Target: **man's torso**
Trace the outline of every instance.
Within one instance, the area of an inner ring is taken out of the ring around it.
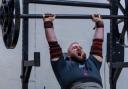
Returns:
[[[81,64],[79,63],[68,59],[68,57],[63,57],[63,56],[56,62],[52,62],[52,66],[56,76],[61,86],[65,87],[66,85],[66,87],[75,82],[80,81],[84,81],[89,82],[87,81],[93,82],[92,80],[96,80],[96,82],[99,81],[97,82],[101,82],[100,71],[99,72],[101,65],[101,63],[97,61],[96,60],[93,56],[91,56],[86,60],[85,60],[84,64]],[[90,80],[90,78],[94,78],[92,79]]]

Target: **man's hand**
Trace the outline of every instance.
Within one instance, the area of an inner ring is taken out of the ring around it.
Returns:
[[[98,15],[94,14],[92,16],[92,21],[95,22],[103,22],[103,21],[100,15],[96,14]]]
[[[96,23],[96,26],[97,28],[104,27],[103,21],[100,15],[93,14],[92,17],[92,21]]]
[[[55,15],[53,14],[48,14],[50,13],[46,14],[45,13],[45,17],[44,15],[43,18],[44,22],[50,21],[53,22],[55,18]]]

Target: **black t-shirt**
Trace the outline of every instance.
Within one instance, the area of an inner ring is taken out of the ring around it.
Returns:
[[[84,64],[81,64],[77,62],[70,60],[69,60],[67,56],[62,55],[59,59],[58,61],[52,61],[51,63],[55,74],[57,79],[58,80],[60,84],[62,89],[67,89],[67,87],[69,87],[72,83],[81,81],[82,80],[86,80],[87,78],[91,78],[95,79],[95,80],[100,82],[101,86],[102,85],[101,81],[100,70],[101,66],[101,62],[97,61],[94,56],[90,55],[88,59],[85,59],[85,60]],[[91,80],[90,82],[92,82]]]

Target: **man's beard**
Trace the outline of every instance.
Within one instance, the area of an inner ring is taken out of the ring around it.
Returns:
[[[72,60],[77,62],[81,64],[84,64],[86,57],[85,55],[81,60],[80,58],[76,56],[72,56],[71,58]]]

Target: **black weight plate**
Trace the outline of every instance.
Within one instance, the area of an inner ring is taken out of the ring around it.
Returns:
[[[20,15],[20,5],[19,0],[3,0],[2,3],[1,10],[1,14],[2,12],[3,16],[1,16],[1,22],[0,20],[2,29],[3,40],[5,44],[6,48],[11,49],[15,48],[19,37],[20,25],[20,18],[13,18],[13,15]]]

